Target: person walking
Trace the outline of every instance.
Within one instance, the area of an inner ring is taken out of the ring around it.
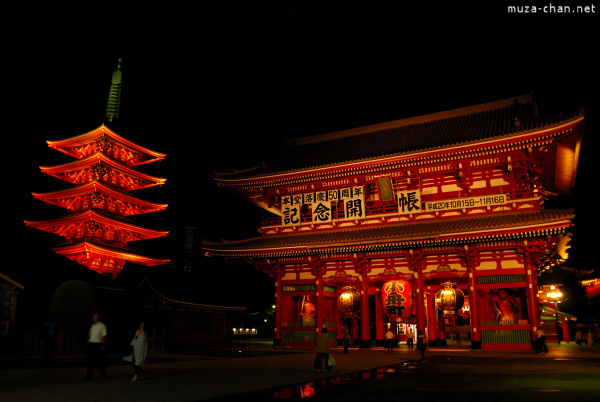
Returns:
[[[105,379],[107,376],[107,366],[104,354],[107,332],[105,324],[100,321],[100,315],[96,312],[93,316],[93,322],[88,333],[87,352],[87,371],[84,380],[92,380],[93,378],[94,369],[98,368],[101,374],[101,377]]]
[[[329,357],[330,351],[328,330],[325,327],[321,329],[321,334],[317,335],[316,346],[316,364],[317,372],[321,373],[324,366],[329,371],[331,371],[331,368],[328,364]]]
[[[141,370],[145,362],[146,355],[147,351],[147,336],[144,330],[145,323],[140,323],[139,329],[135,333],[134,337],[130,343],[133,347],[133,359],[134,375],[131,381],[138,381]]]
[[[588,331],[586,337],[588,349],[591,349],[594,341],[594,338],[592,333],[591,330],[588,329]]]
[[[426,345],[424,335],[422,330],[418,330],[417,335],[417,349],[419,350],[421,357],[421,362],[426,362],[425,353]]]
[[[388,327],[388,330],[385,335],[387,349],[387,353],[391,353],[393,352],[393,348],[394,336],[393,332]]]
[[[540,324],[540,327],[537,332],[536,337],[537,335],[537,340],[538,346],[537,351],[539,352],[548,353],[548,348],[545,341],[545,336]]]

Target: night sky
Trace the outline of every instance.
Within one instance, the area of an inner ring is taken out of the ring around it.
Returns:
[[[183,261],[185,226],[196,226],[196,241],[256,237],[260,210],[214,189],[209,173],[254,166],[275,156],[285,138],[313,135],[498,100],[535,91],[542,116],[572,112],[583,105],[589,110],[581,164],[575,195],[559,200],[563,206],[578,207],[578,257],[592,268],[597,218],[593,210],[596,166],[592,162],[598,143],[598,64],[592,60],[597,46],[591,37],[597,34],[598,15],[532,14],[509,15],[506,5],[495,2],[468,6],[458,2],[233,0],[164,1],[101,1],[4,2],[4,17],[12,23],[4,26],[4,114],[3,203],[5,231],[11,234],[3,243],[3,269],[19,278],[49,277],[47,261],[57,262],[47,250],[54,237],[24,226],[22,220],[51,219],[63,211],[32,199],[30,192],[55,191],[69,186],[57,179],[43,176],[37,167],[69,162],[70,158],[49,149],[44,141],[68,138],[91,130],[103,123],[110,80],[118,59],[122,57],[123,87],[121,116],[114,128],[119,134],[150,149],[168,154],[165,161],[140,167],[143,172],[168,179],[165,186],[136,193],[141,198],[169,204],[168,211],[139,220],[149,227],[170,230],[170,237],[141,246],[153,255],[173,258],[171,266],[149,271],[161,274],[180,269]],[[259,275],[231,267],[246,280],[261,280]],[[208,273],[210,264],[198,257],[196,269]]]

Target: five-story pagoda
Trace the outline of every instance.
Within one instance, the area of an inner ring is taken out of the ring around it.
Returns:
[[[32,193],[35,198],[66,209],[71,213],[55,219],[40,221],[24,221],[27,226],[63,236],[64,242],[54,247],[54,251],[96,272],[116,277],[127,261],[142,265],[151,266],[165,264],[170,260],[137,255],[129,242],[166,236],[169,232],[144,228],[133,223],[131,217],[146,213],[164,210],[168,205],[154,203],[138,198],[131,194],[136,190],[164,184],[166,179],[151,176],[136,170],[136,166],[164,159],[166,155],[148,149],[120,136],[108,126],[118,116],[121,91],[121,65],[113,74],[106,115],[107,122],[92,131],[66,139],[55,141],[47,141],[49,147],[73,157],[75,161],[55,166],[40,167],[41,171],[72,184],[68,189],[47,193]]]

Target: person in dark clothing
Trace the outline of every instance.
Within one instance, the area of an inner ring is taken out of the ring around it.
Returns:
[[[425,353],[426,345],[424,336],[422,330],[418,330],[417,335],[417,348],[419,351],[421,356],[421,360],[422,362],[426,362]]]

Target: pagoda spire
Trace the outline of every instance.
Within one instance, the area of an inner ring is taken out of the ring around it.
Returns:
[[[121,97],[122,78],[122,74],[120,70],[122,61],[122,59],[118,59],[117,70],[113,72],[111,85],[108,98],[106,113],[106,115],[108,122],[112,122],[114,119],[119,117],[119,113]]]

